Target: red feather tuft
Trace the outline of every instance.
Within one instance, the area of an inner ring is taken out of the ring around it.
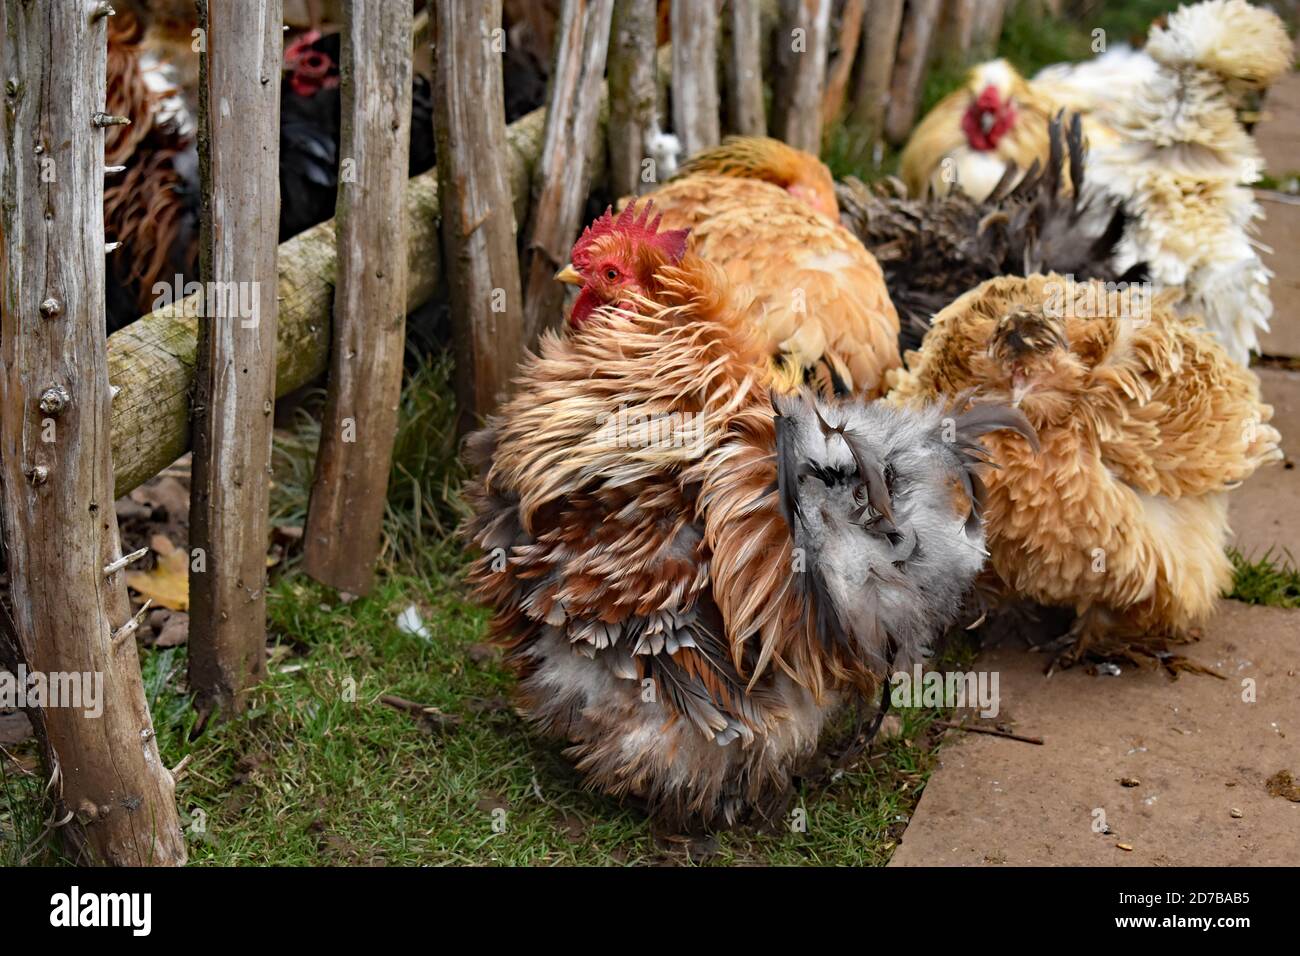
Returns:
[[[606,235],[623,234],[635,242],[644,243],[660,249],[673,264],[679,263],[685,254],[689,229],[659,231],[662,213],[650,218],[654,211],[653,200],[646,199],[637,216],[637,202],[630,202],[615,219],[612,207],[608,207],[604,214],[587,227],[572,249],[571,260],[574,266],[582,274],[591,264],[590,247],[595,240]]]

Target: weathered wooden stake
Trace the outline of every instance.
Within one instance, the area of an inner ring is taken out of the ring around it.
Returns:
[[[730,132],[745,136],[765,136],[767,131],[761,65],[763,36],[760,0],[730,0],[728,7],[730,16],[729,55],[727,59],[728,127]]]
[[[923,89],[930,48],[939,16],[940,0],[910,0],[901,31],[884,131],[890,142],[900,144],[906,139],[915,123]]]
[[[591,152],[603,145],[597,137],[598,121],[604,90],[603,79],[614,0],[563,0],[556,28],[558,35],[556,59],[550,80],[545,137],[534,180],[534,202],[526,252],[528,257],[525,285],[525,343],[532,343],[544,327],[559,324],[564,287],[553,279],[555,272],[565,265],[577,235],[590,184]]]
[[[401,391],[405,338],[406,294],[405,187],[408,175],[412,91],[411,10],[409,5],[381,0],[345,0],[342,38],[340,171],[336,219],[338,265],[329,378],[319,449],[304,536],[304,570],[322,583],[358,595],[370,594],[380,542]]]
[[[851,115],[852,121],[863,133],[874,149],[883,131],[885,114],[887,109],[904,4],[904,0],[870,0],[862,46],[862,52]]]
[[[109,376],[117,392],[113,405],[112,424],[115,495],[120,497],[176,460],[192,446],[191,409],[195,379],[197,324],[194,296],[155,310],[109,336],[108,342]],[[280,397],[312,381],[327,371],[332,303],[337,263],[334,220],[327,220],[284,242],[279,249],[279,300],[276,392]],[[441,280],[437,171],[432,170],[407,181],[404,202],[408,241],[406,306],[408,313],[433,298]],[[506,165],[516,221],[524,221],[530,201],[531,187],[544,140],[546,110],[541,107],[507,126]],[[670,72],[670,59],[661,52],[657,66],[661,90]],[[603,173],[604,151],[598,150],[592,168],[594,176]],[[596,136],[604,138],[603,123],[598,119]]]
[[[828,127],[838,119],[843,109],[850,77],[856,59],[863,20],[868,0],[846,0],[839,20],[838,43],[838,52],[828,71],[823,102],[823,126]]]
[[[157,309],[109,336],[109,379],[119,390],[114,400],[112,433],[116,496],[120,497],[176,460],[192,446],[191,407],[194,394],[197,333],[196,296]],[[276,393],[280,397],[314,380],[327,371],[331,337],[332,304],[337,266],[336,223],[331,218],[282,243],[278,255],[279,270]],[[433,298],[441,280],[437,173],[433,169],[407,181],[404,202],[408,242],[406,306],[408,313]],[[516,218],[522,220],[528,208],[532,178],[543,137],[546,110],[540,108],[511,124],[507,132],[507,165]]]
[[[507,167],[509,158],[504,111],[501,0],[485,0],[479,10],[456,4],[439,4],[434,23],[434,124],[436,132],[443,260],[450,291],[460,432],[468,432],[496,408],[523,353],[523,304],[516,241],[516,225]]]
[[[777,68],[773,126],[776,136],[789,144],[816,154],[820,152],[822,128],[822,102],[828,52],[831,0],[781,0],[782,17],[776,44]]]
[[[966,62],[970,54],[979,4],[979,0],[942,0],[942,9],[934,41],[932,47],[933,58],[959,64]]]
[[[161,762],[142,683],[125,582],[120,570],[105,572],[121,555],[110,458],[110,397],[105,347],[103,180],[105,127],[91,121],[106,101],[106,23],[85,0],[50,4],[0,0],[0,63],[4,63],[4,108],[0,112],[0,504],[14,618],[3,643],[17,645],[22,661],[12,661],[12,645],[4,653],[7,663],[44,677],[47,687],[35,725],[41,733],[58,823],[77,861],[126,865],[180,865],[187,859],[170,774]]]
[[[996,50],[1000,37],[1006,10],[1009,5],[1008,0],[976,0],[976,9],[971,32],[971,56],[975,59],[984,59],[992,57]]]
[[[202,711],[243,709],[247,690],[265,675],[265,614],[269,473],[276,370],[279,96],[282,49],[282,0],[251,0],[246,4],[198,0],[199,19],[206,45],[200,56],[199,160],[202,186],[200,272],[207,291],[200,320],[197,355],[191,521],[189,677]]]
[[[649,181],[642,178],[642,164],[648,157],[648,139],[656,124],[656,0],[621,0],[614,8],[608,66],[609,112],[607,139],[609,151],[608,186],[615,196],[639,194],[653,187],[658,178],[658,170]]]
[[[713,0],[672,0],[671,9],[672,70],[672,104],[674,129],[682,143],[684,155],[688,157],[701,150],[718,144],[720,137],[719,99],[717,87],[717,56],[718,26],[717,7]]]

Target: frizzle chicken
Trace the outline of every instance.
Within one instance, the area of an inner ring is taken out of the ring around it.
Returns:
[[[899,323],[878,263],[857,238],[839,223],[836,195],[830,172],[816,157],[770,138],[734,138],[690,158],[670,181],[652,194],[666,228],[690,230],[691,250],[701,258],[723,267],[734,295],[753,302],[747,311],[764,348],[793,375],[801,373],[820,384],[823,391],[852,392],[872,396],[880,394],[885,372],[899,365],[897,338]]]
[[[1033,437],[1019,412],[996,408],[950,417],[940,404],[908,411],[856,400],[831,405],[773,380],[767,354],[720,268],[687,251],[681,233],[657,231],[649,210],[628,206],[617,219],[607,213],[582,235],[572,257],[584,283],[582,320],[565,334],[548,332],[521,369],[514,397],[466,445],[479,474],[467,491],[474,513],[464,532],[481,551],[470,574],[477,598],[495,610],[492,628],[518,673],[520,709],[542,730],[571,743],[568,752],[593,788],[637,799],[672,825],[722,825],[779,812],[797,766],[815,750],[826,716],[847,699],[874,694],[889,671],[925,656],[931,638],[956,616],[965,589],[984,563],[984,542],[978,511],[983,433],[1008,427]]]
[[[1169,646],[1189,639],[1191,627],[1207,618],[1233,575],[1228,556],[1227,491],[1263,465],[1281,457],[1271,407],[1261,402],[1257,377],[1230,359],[1215,339],[1175,313],[1169,292],[1150,297],[1140,285],[1117,289],[1096,281],[1076,283],[1057,275],[989,279],[938,314],[919,353],[910,353],[889,400],[894,403],[949,401],[1011,403],[1023,411],[1039,436],[1042,451],[1033,451],[1015,436],[990,435],[989,446],[1000,467],[988,479],[986,522],[991,567],[1003,595],[1076,611],[1066,663],[1089,653],[1140,660],[1167,659]]]
[[[313,29],[286,42],[281,90],[280,127],[280,185],[281,191],[280,238],[282,242],[333,216],[337,199],[342,127],[342,95],[340,85],[341,33],[323,35]],[[429,170],[435,163],[432,117],[432,92],[428,80],[417,73],[412,78],[412,108],[408,171],[411,177]]]
[[[105,163],[109,168],[125,167],[105,175],[104,220],[106,241],[121,244],[106,260],[107,329],[112,332],[149,311],[159,297],[159,283],[173,289],[179,274],[182,283],[197,276],[199,213],[199,173],[194,123],[145,42],[146,22],[126,7],[108,19],[107,112],[128,118],[131,124],[107,127],[105,137]]]
[[[1206,0],[1171,13],[1166,26],[1153,26],[1145,49],[1154,64],[1145,80],[1120,97],[1102,103],[1092,115],[1118,133],[1118,138],[1094,145],[1087,164],[1090,182],[1124,203],[1129,219],[1116,253],[1120,268],[1142,260],[1156,285],[1179,292],[1178,310],[1201,321],[1235,361],[1246,365],[1270,319],[1269,273],[1257,248],[1255,221],[1264,217],[1250,186],[1260,178],[1264,161],[1239,118],[1247,93],[1261,91],[1291,66],[1292,47],[1284,25],[1276,13],[1240,0]]]

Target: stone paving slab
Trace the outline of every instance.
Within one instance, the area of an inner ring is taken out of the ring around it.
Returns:
[[[1000,672],[1001,711],[996,723],[1012,722],[1015,732],[1045,738],[1042,746],[971,733],[943,747],[937,768],[889,865],[893,866],[978,865],[1300,865],[1300,804],[1268,792],[1267,781],[1281,770],[1300,777],[1300,613],[1225,601],[1202,641],[1188,648],[1187,656],[1228,675],[1227,681],[1189,673],[1174,681],[1161,673],[1127,667],[1119,677],[1093,676],[1078,668],[1043,676],[1044,656],[1028,652],[1016,641],[984,649],[974,667]],[[1257,701],[1243,703],[1243,679],[1256,681]],[[1099,810],[1111,834],[1093,831]]]
[[[1277,179],[1289,173],[1300,171],[1300,124],[1295,121],[1300,115],[1300,74],[1292,71],[1285,74],[1269,89],[1264,104],[1265,118],[1255,128],[1253,134],[1264,159],[1266,171]]]
[[[1262,255],[1264,263],[1273,273],[1270,283],[1270,295],[1274,308],[1269,331],[1259,338],[1262,354],[1271,356],[1300,357],[1300,271],[1295,266],[1300,260],[1300,197],[1256,190],[1256,194],[1266,218],[1260,225],[1258,240],[1264,248]],[[1300,152],[1294,160],[1300,166]]]
[[[1238,489],[1231,493],[1229,519],[1234,535],[1233,544],[1248,557],[1259,557],[1270,549],[1280,555],[1290,552],[1300,561],[1300,468],[1295,467],[1300,458],[1300,372],[1268,368],[1255,368],[1261,380],[1263,399],[1274,407],[1273,424],[1282,434],[1283,461],[1260,469]]]
[[[1296,206],[1296,198],[1259,191],[1257,195],[1266,214],[1258,239],[1273,251],[1264,254],[1264,261],[1274,273],[1271,289],[1275,312],[1272,329],[1262,340],[1264,355],[1300,357],[1300,272],[1295,267],[1300,251],[1300,206]],[[1291,173],[1300,172],[1300,74],[1292,71],[1283,75],[1269,90],[1264,105],[1264,119],[1255,128],[1253,134],[1263,157],[1266,171],[1278,181]]]

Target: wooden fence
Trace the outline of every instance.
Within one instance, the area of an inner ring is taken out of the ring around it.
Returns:
[[[107,674],[102,716],[59,707],[31,709],[50,775],[54,817],[78,859],[97,863],[180,864],[187,859],[171,774],[161,763],[141,682],[134,636],[146,609],[132,616],[122,571],[145,552],[122,556],[113,501],[193,448],[190,680],[204,717],[239,711],[264,673],[267,510],[273,400],[328,372],[328,391],[305,537],[305,570],[326,584],[362,595],[372,587],[400,388],[405,315],[446,283],[452,309],[462,429],[469,427],[498,403],[522,350],[561,316],[562,296],[552,274],[566,262],[592,188],[622,196],[653,186],[644,164],[670,126],[689,154],[729,133],[776,135],[811,151],[841,118],[896,141],[911,127],[931,50],[979,51],[997,31],[1004,3],[993,0],[701,0],[559,0],[548,103],[507,128],[502,100],[502,0],[438,3],[414,20],[406,3],[344,0],[343,123],[337,217],[277,247],[279,87],[265,65],[281,62],[283,0],[199,4],[202,292],[154,311],[104,341],[103,130],[127,119],[104,114],[108,3],[80,0],[48,5],[0,0],[0,56],[7,108],[0,115],[0,194],[3,327],[0,331],[0,502],[12,614],[0,613],[0,662],[10,670]],[[413,30],[432,35],[437,168],[407,181]],[[667,11],[670,42],[660,46],[656,30]],[[766,115],[763,63],[775,94]]]

